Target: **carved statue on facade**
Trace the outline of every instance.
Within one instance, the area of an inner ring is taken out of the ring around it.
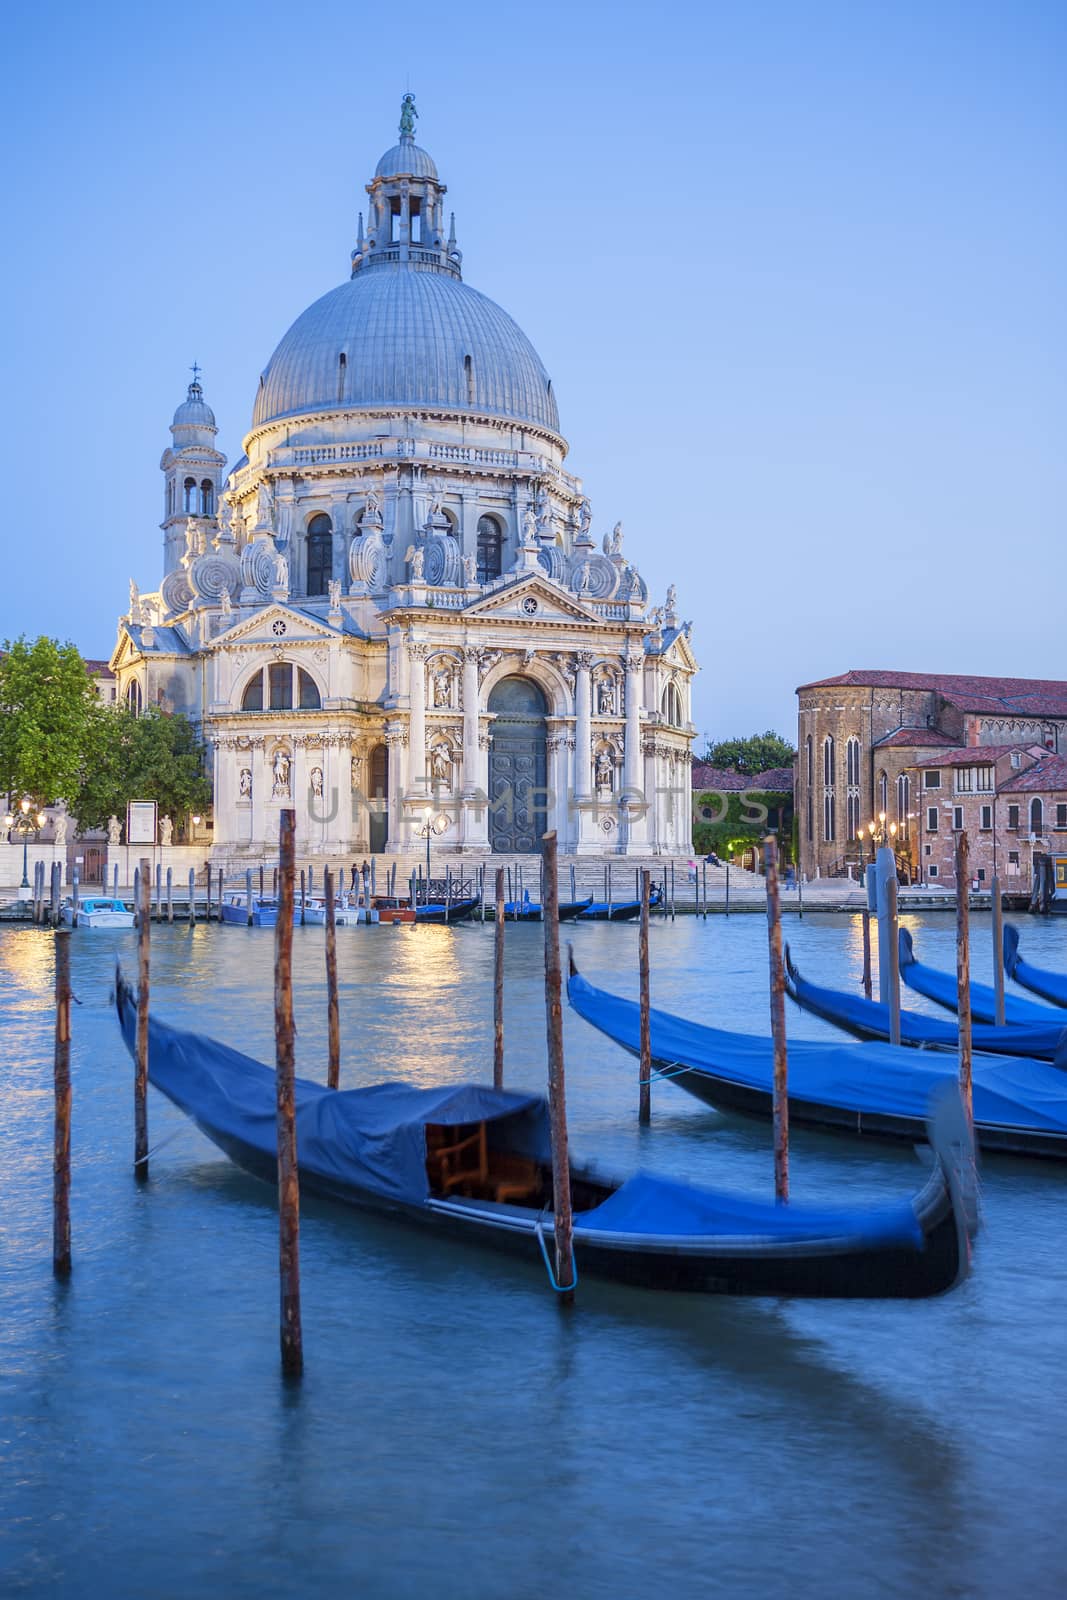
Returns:
[[[419,115],[415,106],[415,98],[412,93],[408,92],[403,95],[400,118],[399,131],[402,138],[413,138],[415,120]]]
[[[578,540],[582,543],[588,542],[592,518],[591,506],[588,498],[583,497],[578,508]]]
[[[233,610],[231,595],[228,588],[223,588],[220,595],[220,608],[223,616],[228,617],[232,614]]]
[[[370,490],[366,497],[361,517],[361,525],[381,524],[381,513],[379,500],[374,492]]]
[[[54,845],[63,847],[66,843],[68,827],[68,815],[64,812],[60,812],[54,820]]]
[[[596,755],[595,768],[596,785],[598,792],[611,792],[614,784],[614,763],[612,757],[608,751],[602,750]]]
[[[316,764],[311,770],[310,777],[311,791],[313,796],[317,799],[321,799],[323,795],[324,776],[322,768]]]
[[[339,611],[341,604],[341,581],[338,579],[330,579],[328,582],[328,597],[329,609],[332,611]]]
[[[273,511],[273,496],[269,482],[265,479],[259,483],[257,490],[256,515],[256,527],[262,529],[268,529],[272,527]]]
[[[433,705],[435,709],[450,707],[451,699],[452,673],[447,669],[439,669],[432,674],[433,698]]]
[[[168,816],[164,816],[160,822],[160,842],[163,847],[170,847],[172,843],[173,831],[173,824],[172,819]]]
[[[451,752],[445,746],[437,745],[431,751],[430,771],[432,780],[438,783],[450,783],[452,770]]]
[[[274,586],[288,593],[289,587],[289,566],[288,559],[282,554],[278,554],[275,559],[274,570]]]
[[[538,535],[543,540],[553,539],[553,521],[551,499],[545,486],[541,483],[536,492],[535,501],[536,523]]]
[[[272,766],[273,777],[272,798],[289,798],[290,794],[289,776],[290,772],[290,758],[288,752],[283,748],[279,748],[275,754]]]
[[[606,552],[613,556],[621,556],[623,548],[623,532],[621,520],[615,524],[611,537],[610,551]]]
[[[538,521],[537,514],[533,506],[528,505],[524,511],[522,520],[523,530],[523,543],[530,546],[537,541]]]
[[[610,680],[603,680],[598,684],[597,695],[597,701],[598,715],[612,715],[614,711],[614,687]]]
[[[422,583],[424,575],[425,551],[423,546],[411,544],[406,552],[405,559],[411,570],[410,574],[412,583]]]
[[[143,619],[142,604],[138,587],[135,581],[131,579],[129,585],[129,621],[134,624],[140,624]]]
[[[107,832],[109,845],[113,846],[117,846],[121,844],[122,831],[122,826],[118,818],[113,813],[108,820]]]
[[[239,797],[243,800],[250,800],[252,795],[252,774],[251,769],[245,767],[241,769],[239,779]]]
[[[477,581],[477,564],[476,557],[472,554],[468,554],[463,559],[463,567],[466,587],[471,587],[475,586]]]
[[[669,625],[673,625],[676,619],[677,592],[676,587],[673,583],[668,586],[666,597],[666,602],[664,608],[664,613],[665,619]]]

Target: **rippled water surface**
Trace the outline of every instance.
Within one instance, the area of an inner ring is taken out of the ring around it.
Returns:
[[[116,948],[133,965],[132,934],[75,933],[73,1281],[61,1287],[51,1279],[52,934],[11,926],[0,931],[0,1593],[69,1596],[614,1596],[1002,1595],[1062,1593],[1067,1310],[1067,1168],[993,1158],[983,1167],[984,1225],[972,1280],[949,1298],[917,1303],[795,1303],[658,1296],[583,1281],[574,1311],[560,1313],[538,1262],[514,1262],[306,1198],[301,1221],[306,1377],[298,1388],[279,1381],[275,1215],[271,1190],[244,1176],[153,1092],[148,1112],[156,1155],[147,1187],[132,1181],[132,1070],[107,1001]],[[340,930],[344,1082],[484,1080],[491,1057],[491,926],[453,929]],[[636,1063],[572,1015],[566,1017],[570,1130],[575,1151],[623,1174],[636,1165],[766,1193],[772,1184],[769,1126],[721,1117],[669,1084],[655,1085],[652,1130],[637,1129]],[[160,1015],[272,1060],[272,936],[268,930],[153,928],[153,1006]],[[738,915],[653,927],[653,1003],[750,1032],[766,1031],[766,922]],[[895,1197],[916,1188],[923,1172],[909,1149],[793,1131],[794,1197]],[[540,929],[507,928],[507,1075],[514,1085],[543,1087],[545,1046]],[[860,958],[859,919],[810,916],[786,928],[804,972],[833,984],[856,985]],[[299,1072],[324,1077],[325,1008],[321,929],[294,936]],[[602,925],[574,930],[577,957],[593,982],[636,994],[636,929]],[[952,919],[909,917],[921,960],[954,965]],[[1021,920],[1029,959],[1067,968],[1067,927]],[[988,917],[974,925],[974,976],[991,975]],[[789,1008],[793,1036],[830,1035],[828,1027]]]

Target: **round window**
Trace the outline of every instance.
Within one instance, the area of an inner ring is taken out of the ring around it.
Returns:
[[[522,600],[521,608],[524,614],[530,616],[535,615],[538,611],[539,607],[539,603],[536,597],[532,596],[527,596]]]
[[[287,623],[282,619],[277,619],[272,626],[272,631],[275,636],[284,636],[287,630]]]

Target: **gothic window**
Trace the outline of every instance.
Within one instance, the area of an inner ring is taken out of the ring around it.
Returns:
[[[828,789],[834,780],[834,740],[828,735],[823,741],[822,752],[822,780]]]
[[[135,716],[140,716],[142,709],[142,694],[140,685],[136,680],[132,680],[128,686],[126,693],[126,702],[128,710]]]
[[[860,821],[860,795],[850,792],[847,796],[846,804],[847,808],[847,836],[849,840],[853,841],[862,834],[862,825]]]
[[[908,838],[909,825],[908,821],[910,808],[910,779],[906,774],[898,777],[897,784],[897,818],[899,834],[902,839]]]
[[[307,543],[307,581],[306,592],[309,597],[326,595],[328,583],[332,576],[332,524],[328,515],[318,514],[312,518],[308,526]]]
[[[835,797],[832,789],[828,788],[824,794],[824,841],[833,842],[835,838]]]
[[[184,480],[183,489],[183,511],[194,516],[197,512],[197,486],[195,478],[188,477]]]
[[[669,683],[666,688],[663,700],[663,711],[669,725],[673,727],[680,727],[682,723],[681,698],[677,686],[673,683]]]
[[[499,576],[502,570],[502,531],[499,523],[494,517],[486,515],[479,519],[477,527],[477,574],[479,583],[485,583]]]
[[[835,771],[835,742],[832,736],[827,736],[824,741],[823,752],[824,810],[823,822],[825,842],[834,842],[836,835],[836,815],[834,785]]]
[[[883,769],[878,775],[877,784],[877,807],[880,817],[888,814],[888,775]]]
[[[200,516],[205,517],[215,516],[215,487],[210,478],[205,478],[200,487]]]
[[[856,737],[850,737],[847,742],[846,749],[847,771],[847,782],[849,786],[858,787],[860,782],[860,743]]]
[[[1043,831],[1043,801],[1036,796],[1031,802],[1030,809],[1030,832],[1035,835],[1040,835]]]
[[[317,684],[309,673],[290,661],[272,662],[268,667],[256,672],[245,688],[241,707],[243,711],[289,710],[295,707],[301,710],[320,709],[321,699]]]

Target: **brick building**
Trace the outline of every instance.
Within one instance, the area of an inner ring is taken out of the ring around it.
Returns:
[[[1004,846],[1009,806],[1018,805],[1020,819],[1025,801],[1006,798],[1025,777],[1047,787],[1017,793],[1041,801],[1044,848],[1054,848],[1047,824],[1057,814],[1060,772],[1044,759],[1067,752],[1067,682],[856,670],[798,687],[797,799],[801,871],[809,877],[853,874],[870,850],[872,821],[877,834],[895,827],[894,842],[903,879],[951,883],[951,822],[961,808],[969,832],[988,832],[989,861],[978,846],[975,862],[990,877],[994,837],[1002,873],[1017,868],[1021,889],[1028,884],[1032,852],[1027,828],[1024,847]],[[945,788],[926,790],[926,774],[945,774]],[[934,804],[939,815],[936,840],[926,827]],[[983,804],[991,808],[989,830],[980,829]],[[1019,860],[999,859],[1000,847]]]
[[[766,830],[779,834],[788,847],[792,841],[795,775],[793,766],[770,769],[759,773],[740,773],[732,769],[718,768],[707,762],[696,762],[692,769],[692,815],[695,828],[702,823],[715,823],[726,821],[730,797],[734,795],[750,797],[740,807],[739,821],[742,828]],[[761,853],[758,845],[748,845],[737,853],[740,864],[755,871],[761,871]]]

